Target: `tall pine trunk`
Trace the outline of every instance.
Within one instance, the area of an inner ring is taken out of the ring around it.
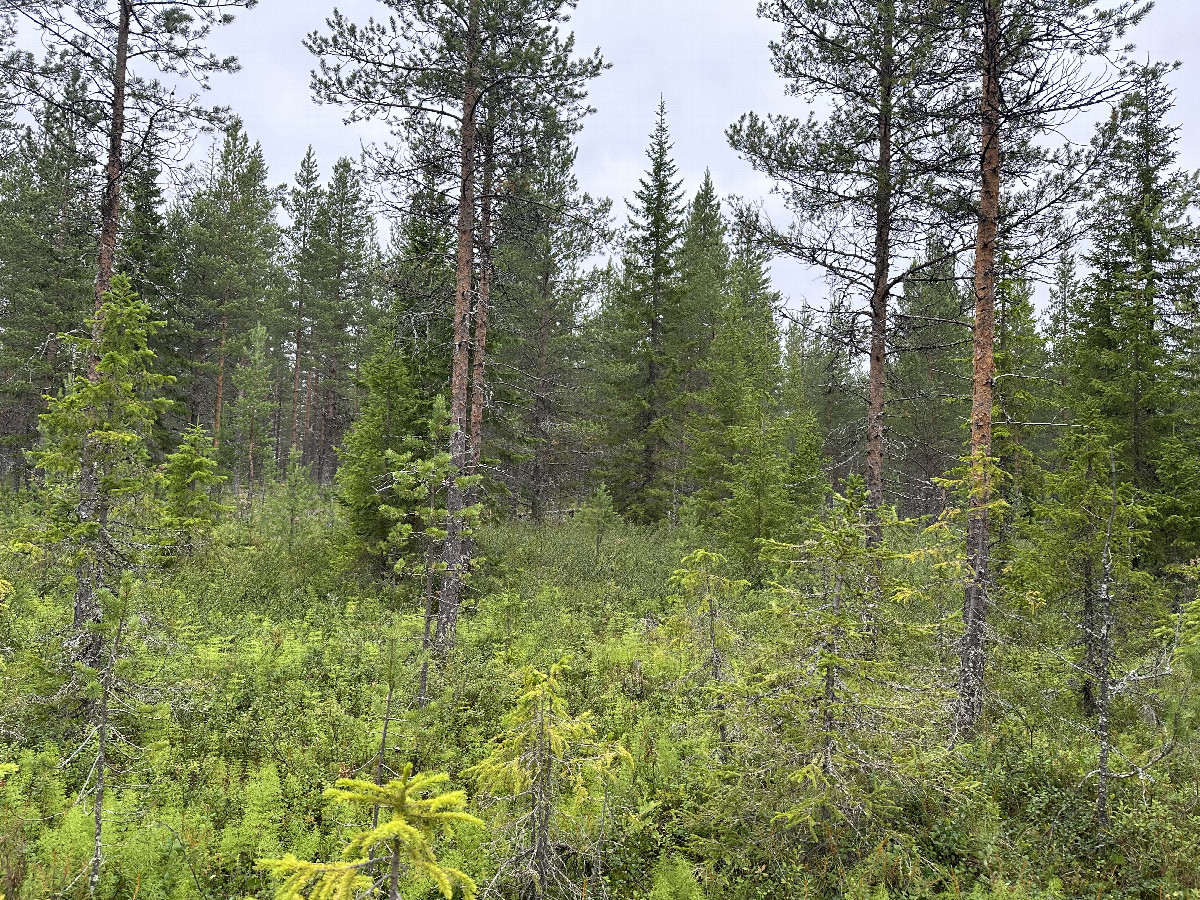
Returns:
[[[225,369],[228,320],[228,315],[223,315],[221,319],[218,353],[218,372],[214,418],[214,432],[213,439],[215,448],[220,448],[224,392]]]
[[[298,300],[295,333],[295,354],[292,393],[291,424],[290,431],[289,449],[296,446],[299,440],[299,418],[300,396],[302,376],[302,367],[301,363],[304,332],[304,303],[302,293]]]
[[[125,120],[125,105],[132,4],[131,0],[120,0],[120,6],[112,85],[113,91],[107,156],[104,174],[105,183],[101,206],[101,230],[99,246],[97,277],[95,283],[95,305],[96,317],[92,332],[93,340],[98,342],[100,331],[99,313],[103,298],[110,288],[115,269],[116,255],[120,226]],[[95,382],[98,358],[94,349],[90,363],[89,376]]]
[[[996,269],[1001,172],[1001,93],[999,63],[1002,38],[999,19],[1001,0],[987,0],[983,3],[982,56],[983,61],[980,190],[974,272],[975,316],[974,325],[970,465],[970,500],[967,524],[967,554],[970,571],[964,599],[964,633],[961,646],[959,692],[955,723],[956,734],[967,737],[974,731],[983,712],[985,675],[989,553],[988,507],[991,499],[991,456],[994,376]]]
[[[881,0],[878,6],[883,34],[883,44],[880,62],[880,92],[878,116],[878,155],[876,171],[874,272],[871,302],[871,328],[868,396],[867,459],[867,484],[869,495],[869,546],[879,545],[882,538],[878,511],[883,503],[884,425],[885,406],[889,279],[891,247],[892,191],[893,42],[894,14],[891,0]]]
[[[480,93],[478,85],[479,0],[472,0],[467,41],[467,56],[460,138],[460,159],[461,165],[458,219],[457,260],[451,376],[451,439],[450,452],[454,477],[467,474],[470,462],[469,431],[471,323],[471,299],[474,268],[475,184],[477,130],[476,114]],[[434,644],[436,650],[444,655],[454,643],[463,589],[467,550],[464,539],[464,513],[467,506],[467,496],[452,476],[447,492],[447,522],[444,561],[446,565],[439,602]]]
[[[493,142],[494,112],[482,132],[483,156],[479,229],[479,255],[480,259],[478,289],[474,314],[474,331],[472,349],[472,363],[470,457],[468,474],[476,475],[480,461],[482,448],[482,426],[486,395],[486,343],[490,311],[490,295],[493,275],[492,268],[492,194],[494,187],[494,153]],[[477,488],[471,488],[469,502],[476,502]]]
[[[531,480],[531,515],[534,522],[541,523],[544,517],[548,472],[550,397],[549,364],[550,334],[552,313],[551,264],[549,258],[542,276],[541,293],[542,304],[536,336],[537,365],[533,414],[534,447]]]

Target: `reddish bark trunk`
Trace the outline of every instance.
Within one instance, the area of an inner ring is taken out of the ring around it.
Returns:
[[[994,375],[996,266],[1001,173],[1001,89],[999,77],[999,56],[1001,48],[1000,0],[985,0],[983,7],[983,61],[981,159],[979,215],[974,272],[975,314],[973,341],[973,380],[972,384],[970,502],[967,525],[967,554],[971,571],[964,598],[964,634],[961,649],[959,695],[955,726],[958,733],[967,736],[975,730],[983,710],[986,656],[987,584],[989,557],[988,506],[991,498],[990,469]]]
[[[458,239],[451,377],[451,455],[454,474],[466,474],[470,459],[468,442],[470,425],[469,414],[471,327],[471,294],[474,266],[475,182],[477,130],[476,110],[480,94],[478,86],[479,4],[474,0],[470,7],[470,25],[467,39],[464,93],[460,139],[460,190],[458,204]],[[439,601],[434,646],[439,653],[445,653],[453,646],[462,594],[465,565],[464,525],[465,495],[452,478],[447,493],[447,531],[444,560],[446,564]]]

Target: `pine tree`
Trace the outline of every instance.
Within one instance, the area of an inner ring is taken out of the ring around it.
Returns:
[[[378,253],[374,222],[359,174],[345,157],[334,165],[330,182],[319,203],[313,225],[312,247],[316,265],[314,291],[310,304],[311,326],[308,353],[316,388],[310,392],[309,402],[313,428],[308,453],[320,482],[331,482],[336,464],[335,451],[355,411],[351,405],[355,375],[364,361],[365,340],[374,316],[374,270]]]
[[[998,283],[1002,275],[1001,253],[1022,243],[1021,266],[1055,243],[1044,238],[1054,213],[1078,197],[1058,185],[1077,185],[1077,154],[1045,152],[1035,144],[1040,137],[1060,130],[1077,112],[1118,95],[1129,81],[1128,68],[1112,44],[1149,12],[1149,5],[1135,0],[1030,0],[1020,3],[986,0],[973,6],[962,5],[939,22],[946,41],[961,42],[962,76],[980,87],[968,87],[982,102],[962,105],[967,123],[979,136],[971,221],[975,229],[973,359],[970,460],[970,504],[967,515],[967,544],[972,574],[964,594],[965,633],[960,650],[959,704],[954,733],[969,736],[983,714],[990,545],[989,515],[995,492],[992,423],[995,375],[995,319]],[[1099,56],[1116,64],[1094,74],[1088,63]],[[1001,245],[1001,219],[1008,227]]]
[[[303,402],[301,391],[305,373],[312,373],[306,336],[311,326],[313,299],[321,276],[316,229],[324,192],[320,185],[320,176],[315,153],[310,145],[295,178],[295,182],[283,204],[292,221],[284,236],[287,258],[288,296],[293,324],[291,329],[292,376],[288,448],[304,447],[304,439],[300,430]]]
[[[917,253],[924,230],[949,223],[951,212],[943,202],[946,188],[931,189],[936,180],[954,177],[945,160],[957,157],[960,133],[946,127],[945,88],[950,76],[950,44],[932,39],[928,4],[919,0],[879,0],[870,4],[837,0],[761,3],[759,15],[783,26],[782,39],[772,46],[774,69],[790,82],[789,92],[812,101],[820,98],[829,110],[803,120],[787,116],[745,115],[727,131],[731,145],[776,183],[796,221],[784,232],[762,222],[757,229],[768,244],[823,270],[835,291],[863,298],[869,319],[865,470],[873,510],[884,503],[885,409],[891,295],[905,278],[903,259]]]
[[[574,38],[560,33],[568,0],[502,0],[497,4],[460,0],[432,4],[419,0],[385,0],[396,16],[360,29],[336,11],[329,21],[329,35],[311,34],[305,44],[323,60],[314,86],[322,99],[351,106],[354,118],[383,117],[402,140],[400,155],[417,154],[419,162],[382,153],[382,168],[389,173],[404,172],[423,189],[432,170],[432,183],[453,197],[457,230],[450,367],[451,454],[462,475],[472,476],[478,463],[483,401],[490,278],[492,184],[497,133],[520,133],[535,119],[550,111],[574,122],[585,113],[586,84],[605,66],[598,53],[580,60],[574,57]],[[439,604],[437,646],[447,653],[455,641],[465,575],[470,566],[471,546],[463,534],[462,511],[472,503],[451,485],[445,554],[447,562]],[[495,120],[502,110],[526,116],[505,122]]]
[[[170,310],[171,342],[187,360],[177,370],[184,381],[190,422],[211,422],[216,445],[223,443],[232,339],[248,331],[257,320],[268,326],[275,324],[276,263],[280,236],[275,219],[277,196],[267,183],[268,174],[261,145],[252,144],[240,121],[235,120],[211,155],[205,176],[176,217],[175,226],[181,256],[178,306]]]
[[[43,108],[34,127],[26,130],[0,168],[0,329],[0,373],[0,457],[15,487],[30,477],[24,454],[37,442],[38,415],[44,408],[44,396],[56,393],[76,365],[70,346],[59,339],[59,334],[76,332],[93,308],[91,261],[95,252],[95,209],[98,199],[94,157],[87,130],[79,121],[61,111],[60,106],[82,103],[87,95],[81,73],[76,72]]]

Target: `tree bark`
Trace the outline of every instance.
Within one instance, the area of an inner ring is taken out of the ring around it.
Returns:
[[[303,293],[298,299],[295,335],[295,353],[292,398],[291,421],[289,449],[297,445],[299,438],[299,413],[302,372],[301,358],[304,333],[304,306]]]
[[[101,695],[99,703],[97,730],[98,749],[95,766],[97,775],[94,810],[94,845],[88,880],[89,894],[94,897],[98,893],[103,855],[102,831],[103,819],[103,806],[106,789],[107,744],[109,725],[109,696],[115,672],[115,664],[124,625],[123,617],[118,625],[107,667],[101,677]]]
[[[1108,782],[1110,776],[1109,763],[1111,745],[1110,726],[1111,684],[1111,650],[1113,619],[1112,597],[1114,561],[1112,547],[1113,533],[1118,505],[1117,479],[1115,462],[1110,453],[1110,465],[1112,473],[1112,498],[1102,557],[1102,573],[1097,599],[1099,626],[1096,667],[1098,723],[1097,734],[1099,744],[1098,777],[1096,808],[1097,827],[1103,840],[1106,836],[1109,822]]]
[[[878,155],[876,167],[874,272],[871,302],[871,328],[868,396],[867,467],[869,546],[877,546],[882,540],[879,511],[883,503],[884,429],[890,257],[891,253],[892,185],[893,53],[894,17],[892,0],[880,0],[878,8],[883,36],[879,66]]]
[[[987,602],[989,555],[988,507],[991,499],[991,467],[992,419],[995,364],[994,352],[995,328],[996,268],[1001,172],[1001,94],[999,60],[1001,49],[1000,6],[1003,0],[983,0],[982,56],[983,62],[980,191],[974,273],[975,306],[970,459],[970,504],[967,523],[967,553],[970,570],[964,601],[964,634],[961,647],[959,693],[955,725],[957,735],[968,736],[975,731],[983,710],[986,652]]]
[[[309,372],[306,381],[306,390],[304,426],[301,441],[302,461],[307,462],[312,458],[309,450],[311,431],[311,419],[316,383],[320,380],[317,372]]]
[[[113,75],[113,93],[107,157],[104,173],[105,183],[101,206],[101,228],[97,276],[95,284],[95,318],[92,331],[93,341],[98,344],[100,333],[99,314],[104,295],[109,291],[115,269],[117,245],[120,227],[125,120],[125,103],[132,5],[131,0],[119,0],[119,15]],[[95,382],[98,356],[94,348],[89,367],[89,378]]]
[[[474,241],[477,126],[476,115],[480,93],[478,83],[479,1],[471,0],[466,53],[465,79],[460,139],[460,189],[458,205],[458,239],[451,377],[451,437],[450,452],[453,471],[447,491],[447,522],[444,560],[446,564],[439,601],[434,646],[439,653],[446,653],[454,643],[466,564],[464,529],[465,492],[456,483],[456,477],[468,473],[470,460],[469,431],[471,320],[471,300],[475,250]]]
[[[479,277],[474,316],[474,331],[472,347],[472,379],[471,398],[470,459],[468,474],[477,474],[482,448],[482,426],[486,395],[486,342],[490,310],[490,293],[492,281],[492,194],[494,187],[494,153],[493,142],[494,112],[481,134],[483,154],[480,213],[479,220]],[[471,488],[469,502],[474,502],[477,497],[477,489]]]
[[[542,276],[541,294],[542,305],[536,337],[537,345],[537,365],[533,414],[534,447],[531,480],[531,516],[534,522],[541,523],[545,513],[545,499],[547,488],[547,458],[549,450],[549,361],[550,325],[552,316],[551,263],[549,259]]]
[[[218,373],[214,419],[214,433],[213,437],[214,447],[219,449],[221,440],[221,429],[223,406],[224,384],[228,319],[228,315],[223,315],[221,319],[218,355]]]

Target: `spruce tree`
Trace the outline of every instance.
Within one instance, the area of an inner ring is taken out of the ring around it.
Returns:
[[[608,334],[614,365],[608,386],[610,405],[608,442],[613,449],[609,478],[618,510],[636,522],[656,522],[666,517],[673,508],[679,484],[678,461],[670,452],[677,439],[677,422],[671,413],[680,385],[671,355],[671,338],[679,336],[681,304],[677,254],[683,227],[682,187],[671,152],[665,102],[660,102],[647,156],[651,163],[630,205],[630,214],[620,279],[605,299]]]
[[[229,410],[227,453],[234,461],[232,467],[239,481],[244,478],[248,498],[252,506],[256,485],[265,483],[269,466],[273,468],[275,457],[271,421],[272,404],[271,389],[271,370],[268,358],[268,336],[266,327],[260,323],[254,326],[246,336],[243,350],[231,379],[236,395]]]
[[[784,397],[780,336],[774,313],[782,298],[770,288],[764,252],[742,239],[729,269],[728,292],[716,313],[715,334],[703,366],[707,387],[692,398],[693,410],[687,423],[688,482],[695,487],[695,503],[742,566],[757,582],[763,573],[758,557],[766,541],[789,539],[805,508],[813,506],[821,496],[823,479],[815,418],[803,402],[789,410]]]
[[[1102,433],[1115,452],[1120,482],[1131,484],[1147,504],[1169,506],[1176,515],[1169,524],[1160,519],[1160,539],[1153,551],[1160,564],[1181,552],[1169,546],[1171,535],[1185,534],[1195,541],[1197,517],[1178,502],[1176,467],[1183,474],[1197,454],[1182,449],[1197,434],[1195,419],[1187,415],[1188,401],[1197,393],[1187,376],[1187,360],[1195,348],[1188,339],[1194,329],[1195,299],[1200,290],[1200,269],[1194,249],[1200,241],[1200,230],[1192,220],[1200,193],[1200,174],[1176,169],[1179,128],[1166,122],[1174,103],[1171,91],[1163,80],[1168,67],[1148,65],[1139,71],[1136,84],[1095,139],[1107,153],[1094,181],[1094,198],[1088,212],[1094,248],[1084,257],[1091,271],[1081,286],[1082,302],[1069,322],[1067,384],[1076,423]]]
[[[564,681],[569,669],[565,659],[543,672],[529,665],[519,673],[521,684],[514,708],[504,716],[505,730],[498,735],[487,758],[466,772],[487,793],[512,805],[512,813],[501,830],[507,845],[497,881],[507,883],[521,896],[535,899],[576,897],[575,885],[582,881],[588,887],[602,875],[594,869],[580,871],[577,860],[601,858],[594,844],[603,831],[587,827],[597,816],[583,814],[599,806],[604,786],[620,766],[633,763],[630,754],[619,744],[598,739],[589,714],[572,715],[565,696]]]
[[[387,492],[393,470],[390,455],[402,453],[432,452],[425,445],[428,435],[429,404],[421,398],[411,378],[407,361],[398,348],[385,343],[368,361],[362,372],[363,401],[360,414],[339,453],[340,463],[337,476],[337,496],[352,534],[355,551],[385,569],[396,561],[391,538],[397,518],[384,507],[400,505],[389,499]]]
[[[490,428],[485,431],[488,452],[497,460],[503,483],[512,493],[513,508],[541,522],[558,504],[579,496],[590,471],[579,461],[589,454],[594,434],[586,419],[595,384],[583,361],[589,348],[583,331],[586,309],[599,281],[586,265],[608,238],[610,204],[581,192],[574,171],[577,154],[566,122],[549,121],[538,137],[535,150],[517,169],[512,185],[498,202],[495,245],[492,258],[496,274],[492,304],[499,327],[493,331]]]
[[[142,517],[153,481],[150,477],[147,438],[166,401],[157,394],[170,377],[153,371],[154,354],[148,343],[159,324],[149,320],[150,308],[134,294],[128,277],[118,275],[101,308],[101,322],[91,330],[99,339],[73,338],[85,360],[90,353],[98,360],[95,379],[78,373],[52,401],[40,419],[41,442],[30,458],[44,476],[51,508],[45,522],[28,537],[29,543],[48,551],[55,550],[75,571],[73,631],[68,643],[71,659],[96,670],[103,657],[102,636],[98,629],[104,613],[101,597],[119,583],[122,573],[135,565],[148,542],[133,539],[123,521]]]
[[[55,394],[65,379],[73,376],[71,347],[57,336],[75,331],[92,313],[94,272],[91,262],[95,252],[95,205],[99,203],[93,151],[86,128],[76,119],[60,110],[61,105],[83,102],[87,92],[77,71],[57,95],[47,101],[34,126],[26,130],[0,168],[0,330],[0,371],[7,373],[0,383],[0,455],[15,487],[30,477],[24,453],[35,444],[45,396]]]
[[[945,508],[945,490],[934,481],[956,467],[961,454],[968,414],[970,328],[965,312],[968,301],[955,279],[955,264],[943,240],[931,238],[927,250],[917,261],[904,284],[904,292],[897,305],[894,333],[894,363],[890,374],[889,417],[895,463],[892,476],[900,507],[909,514],[937,515]]]
[[[703,364],[716,333],[729,289],[731,253],[727,241],[727,231],[721,207],[710,173],[707,169],[699,189],[688,207],[678,251],[677,261],[679,284],[675,314],[668,323],[667,346],[681,403],[686,404],[688,395],[698,392],[707,385]]]

